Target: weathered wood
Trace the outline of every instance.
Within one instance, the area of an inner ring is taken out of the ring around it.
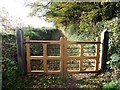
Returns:
[[[26,54],[27,66],[27,72],[31,72],[30,61],[30,44],[28,43],[26,43]],[[31,41],[30,40],[29,35],[26,39],[27,42]]]
[[[107,67],[107,60],[108,48],[108,44],[109,34],[107,30],[104,30],[101,35],[101,49],[100,58],[101,68],[99,68],[103,71],[105,71]]]
[[[24,46],[23,41],[24,43],[23,32],[23,31],[19,29],[17,29],[16,32],[16,37],[17,51],[17,55],[18,65],[20,72],[20,74],[24,75],[26,70],[25,67],[25,53],[24,48],[25,50]]]

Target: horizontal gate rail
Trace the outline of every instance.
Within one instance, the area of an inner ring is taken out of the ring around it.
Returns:
[[[98,41],[68,41],[68,44],[95,44],[99,43],[100,44],[102,42]]]
[[[51,41],[53,40],[49,41],[37,40],[31,40],[29,41],[24,42],[27,43],[33,43],[46,44],[60,44],[60,41]]]

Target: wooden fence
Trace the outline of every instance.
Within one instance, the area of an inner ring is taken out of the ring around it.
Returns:
[[[92,41],[88,40],[84,41],[70,41],[63,37],[60,38],[60,40],[53,41],[45,40],[30,40],[30,39],[28,36],[26,39],[26,52],[27,68],[27,72],[41,72],[55,74],[57,73],[62,74],[71,73],[88,72],[97,72],[99,70],[99,66],[100,60],[99,61],[100,55],[100,40],[99,36],[96,40],[97,41]],[[41,49],[41,52],[44,54],[38,55],[34,55],[34,56],[30,53],[33,53],[33,51],[31,51],[31,45],[33,45],[36,44],[40,46],[40,48],[38,48],[38,50]],[[55,55],[50,55],[49,53],[51,50],[51,54],[55,53],[53,54]],[[51,48],[48,48],[49,47]],[[55,49],[56,48],[58,49]]]

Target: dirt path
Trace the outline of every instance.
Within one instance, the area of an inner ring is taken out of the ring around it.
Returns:
[[[26,83],[27,81],[26,88],[37,88],[35,89],[40,88],[85,88],[86,85],[90,83],[86,83],[86,80],[91,77],[95,77],[95,74],[75,74],[61,75],[47,75],[43,74],[45,75],[41,74],[29,74],[28,76],[27,74]]]

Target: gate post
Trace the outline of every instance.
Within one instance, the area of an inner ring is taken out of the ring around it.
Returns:
[[[23,31],[19,29],[17,29],[16,32],[16,39],[17,49],[17,53],[18,67],[21,75],[24,75],[26,70],[25,69],[25,56],[24,45],[23,41],[24,43],[23,32]]]
[[[108,30],[104,30],[101,34],[101,47],[100,60],[101,68],[100,66],[101,71],[105,71],[107,68],[107,60],[108,48],[108,44],[109,34]]]
[[[60,63],[61,61],[60,65],[61,69],[61,73],[63,76],[64,72],[64,46],[63,48],[64,42],[64,37],[60,37],[60,57],[61,59]]]

